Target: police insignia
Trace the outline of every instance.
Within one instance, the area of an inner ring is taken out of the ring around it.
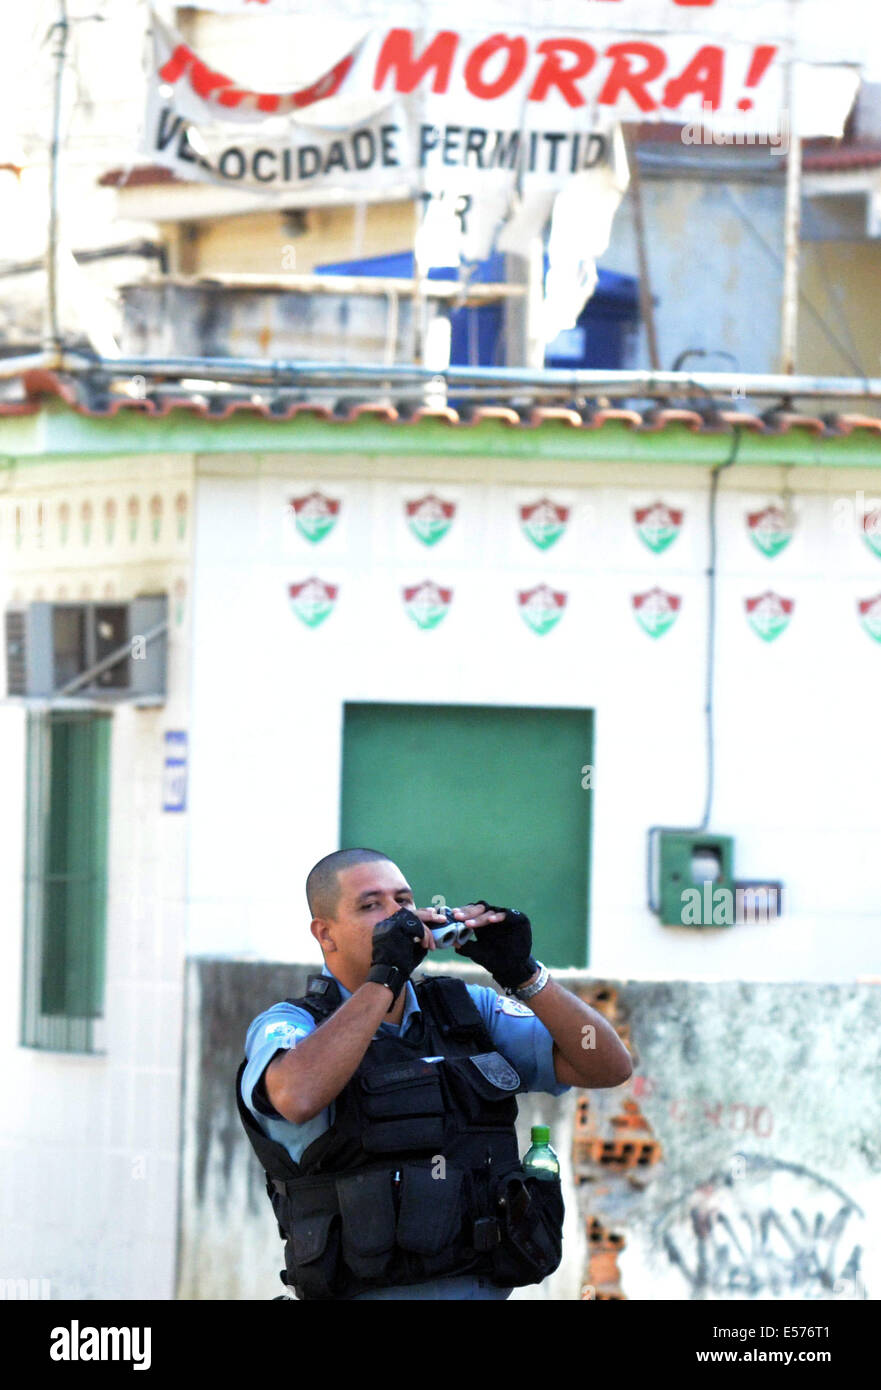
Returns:
[[[498,1051],[481,1054],[472,1055],[469,1060],[477,1069],[486,1080],[499,1089],[510,1091],[516,1090],[520,1084],[520,1078],[519,1074]]]
[[[286,1021],[274,1021],[265,1027],[265,1039],[277,1041],[281,1046],[293,1046],[296,1040],[307,1036],[307,1030],[301,1026]]]
[[[518,1000],[508,996],[498,995],[496,1001],[496,1010],[512,1016],[522,1016],[533,1017],[534,1015],[532,1010]]]

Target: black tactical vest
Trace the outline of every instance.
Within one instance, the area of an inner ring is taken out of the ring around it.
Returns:
[[[486,1277],[502,1288],[538,1282],[560,1264],[563,1206],[559,1183],[526,1178],[520,1165],[515,1128],[520,1075],[497,1051],[462,980],[434,976],[414,984],[422,1016],[411,1023],[407,1037],[379,1036],[372,1039],[357,1070],[336,1098],[334,1124],[307,1147],[298,1164],[260,1129],[241,1097],[242,1062],[236,1078],[236,1100],[245,1131],[266,1173],[268,1193],[285,1246],[286,1269],[281,1277],[301,1299],[344,1299],[372,1288],[404,1285],[463,1274]],[[310,977],[306,997],[287,1001],[309,1011],[320,1025],[342,1001],[335,979],[322,975]]]

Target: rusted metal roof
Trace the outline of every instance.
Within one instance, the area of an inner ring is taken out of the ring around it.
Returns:
[[[242,412],[271,420],[286,421],[305,413],[331,422],[351,422],[366,417],[403,425],[431,419],[461,428],[495,420],[516,428],[534,429],[552,423],[593,431],[615,421],[641,432],[658,433],[677,425],[699,433],[730,433],[736,426],[759,435],[795,434],[817,438],[846,436],[861,430],[881,438],[881,419],[860,413],[807,414],[773,407],[757,415],[748,409],[722,409],[718,402],[702,402],[700,410],[655,403],[644,409],[592,400],[558,404],[489,404],[431,405],[412,400],[359,400],[340,394],[333,399],[282,387],[249,387],[214,395],[208,382],[201,391],[176,383],[153,386],[143,400],[110,390],[107,382],[50,370],[28,370],[4,382],[0,391],[0,416],[35,415],[49,399],[60,400],[76,413],[94,418],[108,418],[131,412],[150,418],[163,418],[178,410],[206,419],[224,420]]]
[[[171,169],[155,164],[133,165],[127,168],[119,167],[108,170],[97,178],[97,185],[107,187],[127,187],[152,186],[172,183],[184,186],[194,186],[193,181],[179,179]]]
[[[803,168],[805,172],[834,172],[881,166],[881,146],[876,145],[866,146],[840,146],[836,148],[814,153],[805,153],[803,159]]]

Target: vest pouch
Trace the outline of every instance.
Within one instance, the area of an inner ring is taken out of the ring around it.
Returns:
[[[397,1228],[397,1242],[401,1249],[422,1258],[423,1278],[449,1267],[455,1256],[454,1248],[461,1231],[465,1209],[462,1198],[464,1171],[445,1164],[442,1175],[434,1176],[435,1167],[403,1165]]]
[[[565,1210],[559,1176],[550,1181],[525,1176],[522,1171],[507,1175],[497,1186],[497,1214],[500,1225],[500,1241],[493,1252],[493,1281],[496,1285],[517,1287],[540,1282],[559,1267],[562,1257],[562,1229]]]
[[[359,1104],[363,1123],[360,1142],[367,1153],[399,1153],[403,1151],[426,1149],[435,1153],[443,1144],[445,1128],[444,1103],[437,1066],[417,1060],[373,1068],[360,1077]]]
[[[396,1219],[391,1170],[358,1172],[336,1180],[336,1188],[342,1221],[342,1247],[344,1263],[359,1278],[370,1279],[382,1276],[388,1265],[395,1245]]]
[[[287,1281],[300,1299],[330,1299],[335,1297],[338,1290],[341,1246],[339,1213],[325,1211],[310,1216],[300,1217],[292,1222],[286,1249]]]
[[[443,1064],[443,1073],[452,1098],[466,1118],[467,1124],[482,1127],[511,1128],[518,1113],[515,1095],[521,1084],[520,1075],[497,1051],[461,1058],[446,1058]]]

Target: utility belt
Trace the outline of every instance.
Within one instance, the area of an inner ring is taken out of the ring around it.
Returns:
[[[271,1199],[279,1225],[286,1237],[284,1282],[304,1300],[346,1298],[373,1288],[417,1283],[438,1277],[471,1274],[488,1277],[498,1287],[516,1287],[539,1282],[558,1267],[562,1256],[563,1203],[559,1178],[550,1181],[527,1177],[519,1164],[497,1177],[452,1165],[434,1158],[350,1172],[272,1181]]]

